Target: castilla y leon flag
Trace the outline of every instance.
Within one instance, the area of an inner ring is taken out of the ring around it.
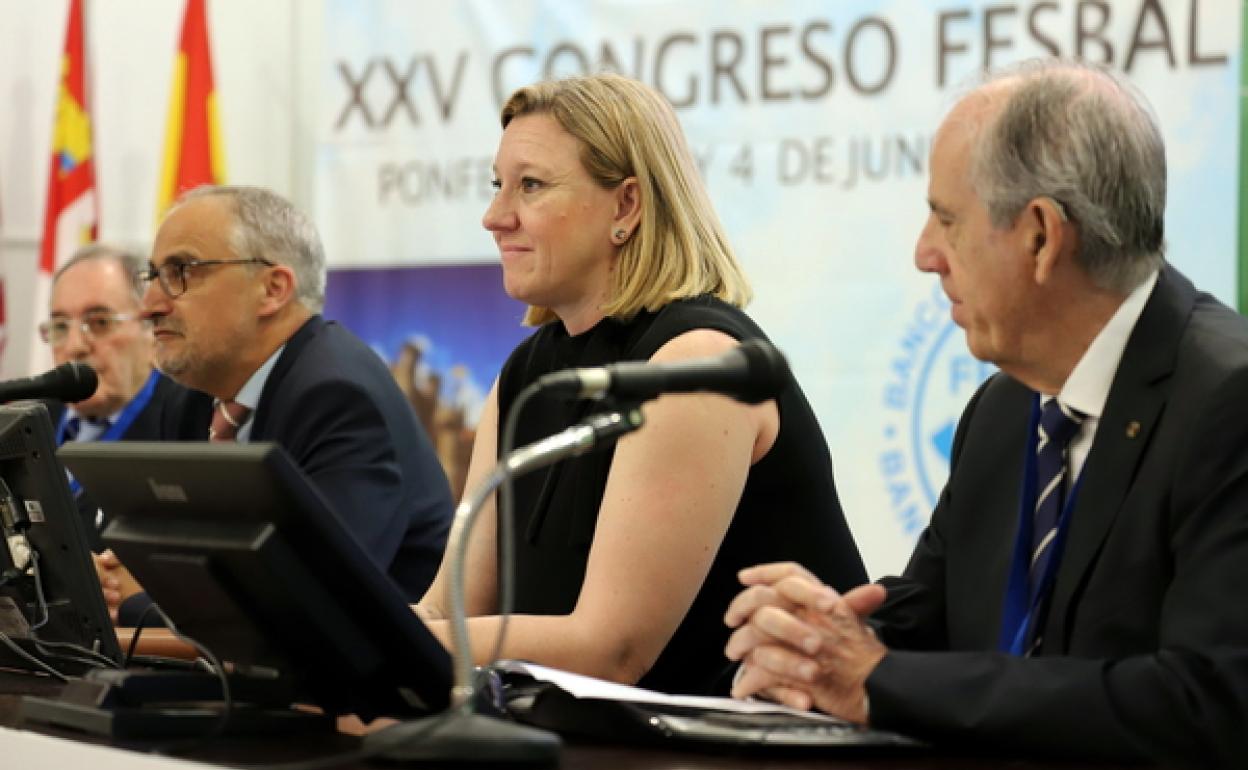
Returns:
[[[158,221],[181,193],[202,184],[223,184],[225,171],[206,15],[206,0],[187,0],[178,53],[175,62],[156,215]]]
[[[47,311],[52,276],[55,270],[76,248],[95,239],[98,216],[96,201],[91,126],[87,88],[83,0],[71,0],[55,110],[45,219],[32,308],[37,322]],[[39,340],[32,340],[28,368],[33,374],[51,366],[51,353]]]

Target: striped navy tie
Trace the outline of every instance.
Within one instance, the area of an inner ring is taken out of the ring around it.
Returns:
[[[1029,571],[1029,589],[1030,606],[1039,607],[1036,600],[1039,593],[1047,589],[1042,580],[1051,561],[1061,556],[1053,552],[1052,544],[1057,533],[1060,517],[1065,504],[1070,468],[1068,458],[1069,445],[1086,415],[1061,404],[1054,397],[1043,407],[1038,432],[1036,467],[1036,482],[1037,496],[1034,515],[1031,560]],[[1033,648],[1040,643],[1039,631],[1043,618],[1043,611],[1033,618]]]

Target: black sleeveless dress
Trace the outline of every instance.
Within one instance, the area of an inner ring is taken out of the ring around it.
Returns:
[[[772,449],[751,468],[738,507],[707,576],[690,609],[650,671],[639,681],[639,686],[673,693],[726,694],[734,667],[722,654],[730,632],[721,620],[728,604],[741,588],[736,576],[741,568],[782,559],[800,562],[837,590],[846,590],[868,580],[839,503],[827,446],[814,414],[795,380],[778,399],[780,430]],[[515,611],[524,614],[571,614],[578,597],[613,454],[609,447],[523,476],[514,483],[517,532]],[[760,328],[741,311],[709,296],[673,302],[656,313],[643,312],[628,322],[606,318],[585,333],[569,337],[560,321],[546,324],[514,350],[499,376],[500,427],[520,390],[544,374],[564,368],[600,366],[623,360],[647,360],[667,341],[693,329],[714,329],[740,340],[765,337]],[[518,425],[517,447],[555,433],[604,408],[601,404],[542,394],[529,401]]]

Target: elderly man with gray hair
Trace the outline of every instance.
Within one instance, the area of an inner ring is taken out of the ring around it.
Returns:
[[[149,267],[140,277],[146,282],[141,315],[151,323],[156,364],[166,376],[216,399],[211,424],[203,425],[202,437],[217,441],[272,441],[281,445],[321,492],[371,556],[413,602],[425,592],[440,562],[453,509],[448,483],[429,440],[383,361],[366,345],[341,326],[318,315],[324,303],[326,268],[322,245],[311,222],[282,197],[261,188],[207,186],[190,191],[168,212],[157,233]],[[141,600],[129,599],[121,614],[130,618]]]
[[[1070,62],[1030,62],[996,75],[956,104],[935,136],[931,157],[928,220],[917,242],[915,264],[938,277],[974,355],[1001,368],[970,400],[955,436],[950,479],[903,575],[838,595],[797,564],[769,564],[742,571],[745,588],[728,609],[729,657],[743,662],[734,695],[757,694],[943,743],[1015,752],[1242,767],[1248,750],[1248,398],[1248,322],[1193,285],[1162,258],[1166,172],[1162,137],[1149,109],[1130,87],[1105,71]]]

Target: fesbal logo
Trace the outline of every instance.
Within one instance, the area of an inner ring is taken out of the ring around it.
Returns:
[[[992,365],[977,360],[966,350],[964,334],[949,317],[949,301],[936,282],[930,294],[912,307],[892,358],[882,395],[885,418],[882,425],[884,447],[878,458],[878,467],[894,522],[907,536],[916,537],[926,525],[948,475],[953,441],[960,414],[977,387],[996,370]]]

